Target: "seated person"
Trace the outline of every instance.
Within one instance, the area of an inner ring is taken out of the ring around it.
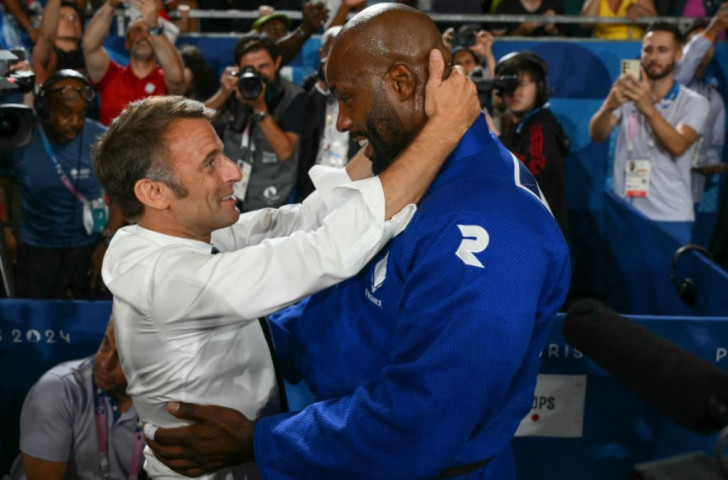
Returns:
[[[61,363],[44,374],[29,391],[23,404],[21,416],[20,455],[11,468],[8,480],[54,480],[73,479],[90,480],[106,478],[146,478],[142,469],[144,443],[139,420],[131,399],[126,392],[127,383],[119,363],[113,321],[109,320],[103,340],[96,354],[83,359]],[[106,442],[100,443],[97,438],[105,438]]]
[[[653,0],[586,0],[581,11],[582,16],[598,16],[607,18],[624,17],[635,23],[641,17],[657,15],[656,9]],[[632,24],[624,24],[606,23],[604,24],[582,24],[584,28],[594,30],[594,37],[608,39],[642,39],[645,30],[643,26]]]

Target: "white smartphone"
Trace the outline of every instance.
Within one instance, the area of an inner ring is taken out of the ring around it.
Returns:
[[[621,74],[629,74],[633,75],[635,79],[639,80],[641,71],[640,68],[641,67],[640,60],[634,59],[623,59],[621,62]]]

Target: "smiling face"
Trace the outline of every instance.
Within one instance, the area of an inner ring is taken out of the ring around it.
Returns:
[[[127,34],[125,44],[125,48],[129,51],[131,56],[139,60],[148,60],[154,58],[153,39],[149,33],[149,29],[143,19],[139,19],[130,25]]]
[[[165,142],[169,147],[169,156],[174,178],[186,189],[186,195],[181,196],[168,189],[169,207],[173,229],[178,236],[208,241],[212,231],[229,226],[238,220],[239,214],[233,194],[233,184],[241,179],[240,169],[227,157],[223,154],[223,145],[209,122],[203,119],[182,118],[173,122],[164,135]]]
[[[67,78],[59,81],[52,85],[47,93],[49,103],[48,116],[43,122],[44,128],[49,138],[53,143],[62,144],[68,144],[81,132],[87,115],[89,103],[78,93],[88,86],[81,80],[74,78]]]
[[[373,149],[372,168],[374,173],[378,174],[388,166],[414,138],[418,130],[407,129],[401,112],[395,107],[396,103],[390,98],[391,92],[389,84],[385,79],[386,74],[377,75],[371,67],[360,67],[361,63],[358,56],[343,53],[334,46],[329,56],[326,69],[327,82],[331,91],[338,100],[339,108],[336,128],[340,131],[348,131],[353,139],[360,141],[367,140]]]
[[[678,42],[672,32],[656,30],[647,33],[643,39],[641,54],[641,63],[649,79],[654,80],[660,79],[672,74],[675,66],[680,59],[682,51]]]

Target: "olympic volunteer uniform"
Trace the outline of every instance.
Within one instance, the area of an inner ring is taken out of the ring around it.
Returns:
[[[100,447],[97,439],[99,434],[95,412],[97,401],[103,405],[101,419],[105,422],[106,446],[110,479],[127,479],[133,474],[138,475],[143,461],[141,453],[143,445],[137,414],[133,404],[126,412],[120,413],[116,400],[109,394],[102,391],[97,399],[93,384],[93,356],[83,359],[61,363],[45,373],[31,389],[24,402],[21,417],[20,450],[27,455],[53,462],[67,462],[65,478],[85,480],[105,479],[100,460]],[[19,456],[9,474],[9,480],[25,480],[25,473]]]
[[[317,400],[299,413],[285,413],[258,420],[253,435],[257,467],[265,479],[432,479],[448,468],[489,460],[487,465],[457,478],[510,480],[516,477],[509,443],[523,416],[529,412],[540,363],[539,356],[552,322],[568,291],[570,270],[567,246],[529,171],[489,133],[482,115],[460,142],[420,204],[410,224],[355,277],[312,297],[299,318],[293,308],[273,319],[272,326],[276,348],[289,380],[305,379]]]
[[[381,183],[377,177],[352,183],[343,169],[316,167],[312,174],[318,191],[301,204],[275,209],[263,209],[243,215],[233,226],[213,232],[212,243],[224,254],[212,255],[210,243],[166,235],[134,225],[118,230],[105,255],[102,271],[104,281],[114,298],[115,333],[122,369],[128,381],[128,389],[142,421],[165,427],[181,426],[186,423],[170,415],[165,409],[166,401],[176,401],[220,405],[237,409],[251,419],[280,411],[279,393],[269,347],[258,319],[355,274],[399,231],[403,229],[415,209],[412,204],[388,221],[384,220],[385,203]],[[170,470],[147,447],[145,469],[154,480],[187,478]],[[254,465],[246,464],[197,478],[213,479],[258,479]]]

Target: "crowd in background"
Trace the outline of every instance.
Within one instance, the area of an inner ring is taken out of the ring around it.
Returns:
[[[104,226],[90,232],[82,227],[93,200],[83,196],[99,197],[90,158],[91,128],[105,129],[128,102],[150,95],[181,94],[200,101],[219,112],[216,127],[227,155],[237,163],[246,179],[235,186],[241,211],[300,201],[312,190],[306,171],[315,164],[344,166],[360,146],[348,133],[337,131],[338,103],[326,86],[323,71],[330,42],[348,17],[375,2],[362,0],[329,0],[325,2],[273,1],[267,3],[221,0],[148,0],[89,2],[82,0],[4,0],[0,44],[15,51],[20,61],[10,62],[9,71],[33,70],[37,87],[22,100],[37,111],[38,131],[58,132],[58,145],[50,138],[51,149],[39,139],[32,145],[3,155],[0,216],[5,227],[5,241],[16,267],[18,296],[33,298],[109,298],[98,275],[106,245],[125,222],[115,205],[105,205]],[[709,69],[713,46],[723,35],[725,19],[716,0],[678,0],[662,2],[647,0],[509,0],[448,2],[435,0],[400,1],[430,13],[530,15],[578,15],[625,18],[625,23],[581,24],[543,22],[442,24],[443,40],[458,64],[476,81],[491,127],[505,145],[535,174],[567,239],[564,174],[570,141],[549,109],[548,65],[537,55],[525,52],[497,60],[491,48],[500,36],[558,36],[583,35],[609,39],[641,39],[648,25],[639,18],[663,15],[699,18],[688,30],[690,44],[679,38],[687,57],[698,58],[679,79],[710,99],[711,117],[701,122],[694,141],[701,161],[690,160],[688,184],[695,203],[699,203],[706,177],[723,172],[724,105]],[[177,39],[186,32],[241,32],[229,65],[219,73],[209,66],[205,51]],[[322,35],[319,69],[297,86],[281,72],[313,35]],[[256,11],[256,19],[190,18],[191,9]],[[129,64],[123,67],[103,43],[115,31],[124,33]],[[263,91],[245,99],[241,91],[247,72],[258,73]],[[66,127],[63,112],[73,97],[83,97],[76,126]],[[52,171],[63,171],[64,161],[71,183],[83,183],[89,192],[73,189]],[[78,84],[53,76],[68,69],[82,73]],[[47,156],[45,172],[26,167],[36,156]],[[302,11],[301,21],[294,21],[280,11]],[[127,24],[122,27],[113,20],[123,10]],[[498,83],[502,78],[510,79],[510,87]],[[694,42],[696,33],[706,42]],[[679,220],[691,219],[689,211]]]

